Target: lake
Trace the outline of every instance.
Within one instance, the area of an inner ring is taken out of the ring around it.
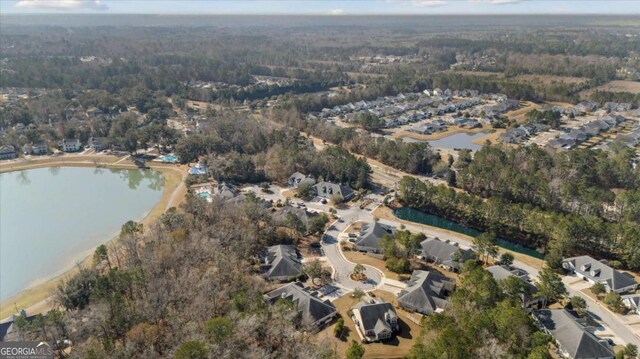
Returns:
[[[88,254],[98,245],[118,234],[120,228],[127,220],[142,220],[162,197],[165,176],[156,171],[120,170],[96,168],[53,167],[5,173],[0,174],[0,300],[4,300],[28,287],[36,281],[49,278],[69,268]]]
[[[404,207],[394,211],[394,213],[398,218],[409,221],[422,224],[444,229],[474,237],[476,237],[483,233],[473,228],[468,227],[435,215],[428,214],[412,208]],[[496,240],[496,244],[500,247],[519,253],[531,256],[539,259],[543,259],[545,255],[533,249],[526,247],[505,238],[498,237]]]
[[[479,150],[483,146],[472,142],[473,141],[486,135],[487,134],[482,132],[478,133],[472,134],[461,132],[436,140],[431,140],[427,141],[423,140],[419,140],[406,136],[402,137],[402,140],[406,142],[428,142],[431,146],[436,148],[459,149],[469,149],[474,151]]]

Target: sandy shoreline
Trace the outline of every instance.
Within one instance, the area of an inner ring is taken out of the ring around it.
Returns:
[[[27,314],[34,314],[46,312],[52,307],[48,300],[54,292],[59,283],[77,273],[79,267],[90,266],[93,250],[88,253],[82,253],[72,261],[69,266],[48,278],[43,278],[19,293],[0,302],[0,322],[22,308],[27,309]],[[70,167],[96,167],[120,169],[135,169],[139,168],[127,157],[119,157],[108,155],[65,155],[57,157],[49,156],[26,160],[20,160],[0,163],[0,173],[30,169],[65,166]],[[153,222],[170,207],[176,207],[184,200],[187,190],[183,180],[187,175],[187,166],[181,165],[147,162],[147,166],[164,174],[164,188],[161,198],[140,222],[147,226]],[[114,241],[117,236],[105,240],[105,244]]]

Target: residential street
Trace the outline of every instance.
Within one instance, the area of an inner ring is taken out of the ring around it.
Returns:
[[[334,279],[336,285],[348,291],[358,288],[367,291],[382,287],[385,281],[383,273],[375,268],[365,265],[368,279],[366,283],[353,281],[349,277],[355,265],[344,258],[339,249],[339,235],[352,223],[358,221],[370,222],[374,220],[373,211],[382,201],[382,197],[377,195],[370,195],[367,197],[375,201],[362,210],[358,205],[337,209],[337,214],[341,221],[335,221],[325,233],[322,245],[325,256],[335,271]],[[585,299],[592,317],[603,324],[605,330],[600,330],[601,334],[605,334],[613,339],[617,343],[621,344],[634,343],[640,346],[640,339],[625,322],[585,294],[570,284],[576,281],[577,277],[567,276],[563,278],[570,296],[577,295]],[[458,243],[463,247],[470,248],[474,245],[465,236],[458,236],[453,233],[447,233],[416,224],[409,224],[387,219],[378,219],[382,224],[398,228],[403,224],[407,230],[414,232],[421,232],[430,237],[436,237]],[[515,259],[513,265],[528,272],[531,279],[536,282],[540,270]],[[284,190],[274,186],[274,194],[264,194],[256,188],[252,190],[265,199],[285,201],[285,197],[280,193]],[[333,206],[315,202],[304,202],[306,207],[311,210],[327,212]]]
[[[600,322],[604,323],[609,330],[604,330],[609,334],[613,334],[615,342],[623,344],[633,343],[640,346],[640,337],[634,333],[630,329],[619,317],[605,308],[580,290],[583,289],[588,288],[592,285],[576,276],[565,276],[563,280],[570,296],[578,295],[586,300],[588,311],[592,317]]]

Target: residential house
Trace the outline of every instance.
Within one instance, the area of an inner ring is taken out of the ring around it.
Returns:
[[[79,139],[63,139],[60,143],[60,148],[65,152],[76,152],[80,150],[81,149],[81,145]]]
[[[345,201],[349,200],[353,196],[354,192],[350,187],[330,182],[323,181],[318,183],[314,186],[317,196],[323,198],[330,199],[334,195],[338,195],[342,196]]]
[[[443,241],[437,238],[429,238],[421,242],[421,257],[428,261],[435,263],[448,270],[455,272],[459,270],[464,262],[470,259],[474,258],[474,252],[469,249],[461,249],[457,243],[452,243],[448,240]]]
[[[335,317],[337,313],[336,307],[328,300],[323,301],[304,288],[301,283],[289,283],[264,295],[267,302],[272,305],[281,300],[286,300],[291,301],[300,317],[302,325],[306,327],[312,327],[320,329],[332,321]]]
[[[423,314],[428,315],[441,311],[446,307],[448,295],[455,289],[455,281],[451,279],[434,272],[415,270],[406,286],[398,295],[398,305],[406,310]]]
[[[16,158],[17,154],[14,146],[8,145],[3,145],[5,146],[0,146],[0,160],[12,159]]]
[[[301,257],[294,245],[276,245],[267,248],[260,256],[260,261],[261,269],[265,278],[272,281],[291,281],[303,274],[302,269]]]
[[[620,272],[612,268],[602,261],[598,261],[589,256],[580,256],[578,257],[567,258],[563,260],[562,265],[567,272],[574,273],[579,277],[593,284],[598,283],[603,284],[607,292],[612,291],[619,293],[631,292],[637,288],[638,284],[634,278],[626,273]]]
[[[291,214],[295,215],[304,225],[308,228],[310,220],[310,215],[305,208],[299,208],[291,206],[285,206],[278,209],[273,213],[275,220],[281,223],[286,223],[288,215]]]
[[[628,295],[622,296],[622,300],[625,306],[631,310],[632,312],[640,315],[640,294],[630,294],[632,295]]]
[[[523,280],[527,285],[528,291],[521,295],[522,304],[524,308],[532,308],[540,305],[544,301],[544,297],[538,296],[536,295],[538,291],[537,287],[531,283],[527,272],[521,269],[505,266],[495,265],[485,269],[490,272],[494,279],[499,282],[510,277],[517,277]]]
[[[612,359],[616,356],[606,340],[600,339],[592,333],[593,328],[584,325],[566,309],[557,309],[555,310],[545,309],[534,311],[533,314],[534,318],[540,329],[552,336],[555,340],[559,354],[566,358],[573,359]]]
[[[90,137],[86,146],[93,149],[97,152],[107,149],[108,149],[109,145],[108,140],[106,137]]]
[[[396,332],[400,329],[398,322],[398,316],[392,304],[381,300],[377,301],[372,299],[368,302],[361,302],[352,308],[352,318],[360,335],[365,343],[389,339],[393,337]]]
[[[209,171],[208,167],[205,165],[199,162],[197,164],[192,167],[188,170],[188,174],[193,175],[204,175],[208,173]]]
[[[0,342],[7,341],[9,335],[15,332],[14,321],[19,317],[16,315],[12,315],[7,321],[0,323]],[[20,311],[20,315],[23,315],[28,323],[31,323],[36,317],[36,315],[30,315],[29,317],[24,309]],[[15,338],[13,341],[20,338]]]
[[[379,242],[385,235],[392,234],[393,230],[389,227],[383,225],[376,221],[364,224],[361,229],[360,233],[358,237],[355,241],[355,247],[357,251],[366,252],[378,253],[383,252],[379,246]]]
[[[48,145],[45,143],[38,143],[34,144],[25,144],[23,147],[23,153],[26,155],[32,154],[35,155],[41,155],[46,154],[49,152]]]
[[[237,194],[237,189],[232,185],[225,182],[221,182],[216,186],[216,190],[215,195],[219,198],[223,199],[224,200],[228,200],[234,198]]]
[[[554,139],[550,140],[547,144],[546,147],[548,147],[557,150],[567,150],[573,148],[577,143],[575,139],[573,139],[561,136],[561,137]]]
[[[592,112],[596,110],[597,108],[597,104],[593,102],[589,101],[584,101],[574,106],[574,109],[579,113],[583,113]]]
[[[302,184],[307,184],[314,185],[316,181],[314,177],[312,176],[305,175],[299,172],[296,172],[290,176],[288,180],[288,186],[291,187],[295,188]]]

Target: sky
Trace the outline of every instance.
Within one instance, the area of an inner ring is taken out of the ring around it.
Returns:
[[[604,0],[600,1],[570,0],[352,0],[348,1],[328,0],[288,0],[282,1],[260,0],[120,0],[0,0],[0,14],[23,13],[94,13],[117,14],[303,14],[326,15],[417,14],[597,14],[613,14],[636,15],[640,14],[640,0]]]

